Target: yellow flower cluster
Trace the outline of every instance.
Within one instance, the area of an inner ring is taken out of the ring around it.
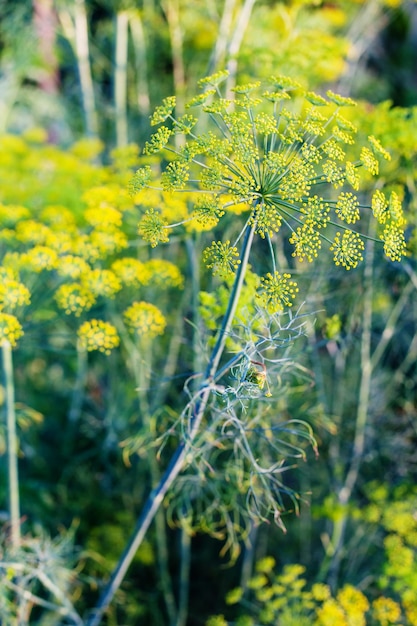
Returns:
[[[57,147],[44,143],[41,134],[39,140],[8,136],[0,136],[0,172],[2,180],[0,211],[0,239],[8,243],[0,259],[0,311],[2,315],[2,337],[9,337],[14,346],[22,333],[22,323],[11,314],[35,301],[41,304],[49,297],[56,307],[48,305],[48,318],[61,312],[83,318],[99,299],[112,299],[124,289],[140,289],[142,298],[156,289],[164,290],[183,287],[183,277],[176,264],[155,258],[147,261],[132,256],[123,258],[119,252],[136,244],[137,222],[134,213],[134,199],[129,195],[125,169],[138,165],[139,149],[135,144],[112,152],[113,162],[104,168],[95,160],[103,147],[98,141],[83,140],[64,152]],[[101,349],[104,353],[116,342],[109,327],[94,319],[89,326],[81,326],[81,334],[88,349]],[[166,205],[181,218],[191,218],[192,210],[184,200],[172,195]],[[127,305],[123,294],[115,306],[116,314]],[[162,322],[157,316],[149,332],[159,332]],[[183,119],[183,129],[192,125],[193,121],[190,116]],[[158,204],[166,202],[158,191]],[[37,276],[47,272],[47,276]]]
[[[158,308],[150,303],[141,301],[139,302],[134,302],[124,313],[124,319],[127,326],[140,337],[152,339],[159,335],[162,335],[166,326],[166,319]]]
[[[270,313],[276,313],[280,312],[286,307],[291,307],[294,299],[298,290],[296,282],[291,280],[291,276],[287,273],[281,274],[276,272],[273,274],[267,272],[266,276],[261,278],[259,290],[257,296],[263,307]]]
[[[65,284],[60,286],[55,293],[55,299],[59,308],[63,309],[66,314],[74,314],[78,317],[84,312],[90,310],[94,303],[95,303],[96,299],[92,292],[87,288],[79,284],[74,283],[70,284]]]
[[[19,281],[9,277],[4,277],[0,283],[0,311],[6,309],[10,311],[28,304],[30,303],[30,293],[27,287]]]
[[[78,335],[81,348],[88,351],[99,351],[107,355],[109,355],[114,348],[118,347],[120,340],[116,329],[111,323],[96,319],[92,319],[83,323],[78,330]]]
[[[17,341],[24,335],[23,330],[21,325],[19,321],[15,316],[10,314],[4,313],[0,310],[0,345],[2,345],[5,341],[9,342],[12,347],[16,347]]]

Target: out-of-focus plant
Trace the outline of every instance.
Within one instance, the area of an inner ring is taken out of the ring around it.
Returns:
[[[164,333],[169,315],[167,308],[162,312],[164,292],[183,291],[183,275],[176,264],[161,258],[138,257],[135,214],[133,203],[126,190],[128,168],[137,164],[138,148],[133,145],[114,152],[111,165],[103,167],[95,161],[103,145],[95,140],[80,141],[66,152],[45,143],[46,134],[35,128],[23,137],[7,135],[0,137],[0,167],[3,184],[0,194],[0,340],[3,356],[4,385],[0,398],[5,419],[0,431],[1,452],[8,452],[8,506],[10,537],[5,535],[5,550],[14,552],[1,563],[4,603],[16,608],[21,619],[28,619],[33,607],[70,615],[63,607],[69,600],[69,589],[61,588],[57,578],[55,588],[41,581],[29,558],[29,545],[40,546],[36,521],[27,511],[33,509],[22,495],[17,468],[33,454],[27,439],[32,437],[35,425],[58,417],[59,408],[46,407],[47,415],[42,416],[36,399],[14,379],[21,357],[25,362],[25,377],[33,365],[34,372],[47,363],[44,354],[53,353],[50,372],[55,366],[64,410],[67,405],[66,444],[70,450],[85,407],[91,369],[89,362],[96,352],[109,356],[120,348],[124,351],[127,370],[138,376],[144,355],[138,347],[142,340],[150,347],[149,341]],[[128,416],[123,414],[116,424],[109,423],[108,428],[125,432]],[[155,293],[157,287],[159,295],[158,306],[148,301]],[[64,349],[70,357],[65,364],[58,354]],[[152,367],[152,353],[148,358],[148,367]],[[47,598],[50,591],[55,598],[53,602]],[[36,402],[36,410],[26,403]],[[6,565],[12,559],[14,567]]]
[[[254,626],[258,624],[265,626],[272,626],[278,624],[282,626],[300,625],[329,626],[336,624],[342,626],[387,626],[391,624],[402,624],[412,626],[415,622],[415,595],[411,594],[412,601],[406,599],[401,602],[391,595],[392,590],[388,589],[386,594],[366,594],[360,589],[350,584],[346,584],[333,595],[329,586],[319,582],[315,583],[308,588],[305,576],[306,567],[296,564],[285,566],[279,575],[274,572],[275,562],[273,558],[267,557],[256,563],[256,573],[248,582],[246,589],[236,588],[228,593],[225,603],[231,606],[239,604],[240,609],[231,622],[222,615],[213,616],[207,622],[207,626],[227,626],[232,623],[241,626]]]

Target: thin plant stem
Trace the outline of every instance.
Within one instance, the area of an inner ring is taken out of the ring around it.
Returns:
[[[174,90],[176,98],[176,114],[179,118],[184,114],[185,108],[185,70],[183,54],[183,35],[181,21],[180,8],[178,0],[163,0],[161,5],[167,19],[170,38],[172,57],[173,68]],[[175,142],[177,149],[181,146],[183,139],[182,135],[178,134],[175,137]]]
[[[228,35],[232,28],[233,16],[236,4],[236,0],[225,0],[222,15],[219,26],[217,38],[216,42],[211,54],[207,70],[207,75],[210,75],[215,72],[218,67],[224,60],[227,47]]]
[[[138,109],[142,116],[148,118],[150,110],[150,100],[147,74],[148,72],[147,67],[148,63],[147,54],[146,43],[143,25],[139,10],[129,10],[129,24],[135,59],[137,94],[137,101]]]
[[[87,351],[81,346],[80,342],[77,342],[77,364],[76,377],[73,389],[70,408],[68,414],[68,421],[73,424],[79,420],[83,403],[87,372],[88,359],[87,358]]]
[[[12,547],[17,549],[21,542],[20,519],[19,485],[18,470],[18,447],[16,429],[15,398],[15,394],[13,370],[12,351],[11,345],[9,341],[3,339],[2,346],[2,356],[4,376],[5,392],[6,429],[7,462],[8,484],[8,498],[10,521],[10,539]]]
[[[86,133],[90,136],[98,136],[98,124],[93,83],[90,60],[89,46],[88,23],[85,0],[74,0],[74,14],[72,19],[70,9],[59,9],[58,14],[65,36],[74,50],[78,68],[81,91],[82,102],[85,119]]]
[[[114,98],[116,125],[116,144],[118,148],[127,145],[128,141],[127,102],[127,66],[128,44],[128,30],[129,16],[127,11],[118,11],[116,17],[115,54]]]
[[[231,98],[233,94],[232,89],[236,83],[236,79],[238,63],[238,54],[242,44],[245,32],[246,32],[256,0],[245,0],[240,10],[236,23],[235,28],[230,41],[227,52],[227,64],[226,68],[229,72],[226,84],[226,98]]]
[[[361,344],[360,349],[360,358],[361,372],[358,395],[358,402],[352,453],[350,462],[343,485],[338,494],[338,499],[343,508],[342,513],[335,523],[332,542],[334,551],[329,570],[328,579],[329,584],[334,588],[336,584],[342,556],[348,515],[348,504],[357,481],[365,447],[365,438],[368,419],[369,402],[373,367],[371,356],[373,282],[374,245],[370,244],[368,248],[368,254],[365,261],[364,276],[364,285]]]
[[[178,610],[176,626],[186,626],[188,611],[189,588],[191,557],[191,536],[185,529],[181,529],[180,533],[181,539],[181,562],[179,576],[178,605]]]
[[[255,230],[256,223],[247,226],[242,248],[242,254],[241,263],[238,268],[225,315],[202,383],[190,417],[188,438],[181,441],[173,455],[159,483],[151,492],[143,507],[132,536],[96,606],[91,612],[86,622],[86,626],[98,626],[104,613],[122,582],[128,569],[152,522],[163,501],[168,490],[182,469],[192,441],[197,434],[212,390],[212,384],[224,350],[226,340],[231,328],[247,268]]]
[[[155,516],[156,534],[156,542],[158,561],[159,578],[170,625],[174,626],[176,620],[177,610],[168,563],[168,542],[165,523],[165,519],[162,511],[158,510]],[[147,364],[149,364],[149,369],[152,369],[152,362],[151,343],[144,338],[139,344],[139,354],[135,355],[133,359],[135,365],[138,384],[138,396],[140,412],[149,427],[149,420],[151,412],[147,395],[147,391],[149,384],[149,377]],[[149,468],[151,476],[152,487],[158,484],[161,478],[160,472],[156,458],[152,453],[149,457]]]

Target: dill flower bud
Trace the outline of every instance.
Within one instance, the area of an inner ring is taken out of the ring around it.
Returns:
[[[384,251],[387,257],[393,261],[400,261],[404,255],[406,250],[406,245],[402,229],[395,223],[391,223],[385,226],[383,233],[380,235],[380,239],[384,242]]]
[[[109,226],[121,226],[122,222],[122,213],[113,207],[109,206],[95,206],[87,208],[84,212],[84,217],[87,223],[95,227],[99,227],[102,229]]]
[[[166,227],[168,223],[164,218],[162,218],[160,213],[152,208],[146,211],[144,216],[138,226],[138,233],[142,236],[144,240],[150,243],[151,247],[155,247],[159,243],[167,243],[169,239]]]
[[[150,180],[152,175],[151,169],[149,166],[145,166],[136,170],[134,175],[131,179],[128,184],[128,190],[131,196],[134,195],[140,191],[147,185]]]
[[[102,320],[92,319],[92,320],[84,322],[78,330],[78,335],[80,343],[82,349],[89,351],[99,351],[107,355],[109,355],[114,348],[118,347],[120,340],[115,327],[111,324]]]
[[[374,217],[377,219],[378,223],[383,224],[385,223],[388,217],[388,202],[383,192],[379,190],[376,190],[373,195],[372,200],[372,209]]]
[[[154,305],[147,302],[142,301],[138,302],[135,302],[125,311],[123,315],[126,325],[135,333],[140,337],[143,337],[152,339],[159,335],[163,335],[166,325],[166,319],[158,308]]]
[[[373,175],[377,175],[379,172],[379,165],[378,161],[371,150],[368,147],[364,146],[361,151],[360,157],[360,161],[369,172]]]
[[[201,224],[215,226],[226,211],[223,210],[222,204],[218,195],[209,196],[203,195],[197,199],[194,210],[197,221]]]
[[[297,228],[292,234],[289,241],[294,247],[294,251],[291,255],[298,258],[301,263],[305,259],[311,263],[316,258],[321,247],[321,240],[317,231],[309,224],[307,223],[302,226]]]
[[[337,214],[339,218],[349,224],[353,224],[360,218],[359,205],[359,199],[350,192],[342,192],[339,196],[336,205],[335,213]]]
[[[172,131],[168,128],[166,126],[162,126],[153,134],[149,142],[146,142],[144,152],[147,155],[151,155],[156,153],[166,146],[171,135],[172,135]]]
[[[340,232],[337,232],[330,250],[334,252],[334,261],[336,265],[342,265],[348,270],[357,267],[358,263],[363,260],[362,252],[364,249],[364,244],[358,233],[348,230],[341,236]]]
[[[151,118],[151,126],[157,125],[164,122],[170,116],[174,109],[176,105],[176,96],[172,96],[163,99],[161,105],[156,108]]]
[[[234,273],[240,263],[239,254],[237,248],[230,245],[230,240],[223,242],[220,241],[212,242],[211,246],[205,249],[203,253],[203,260],[207,268],[208,268],[213,270],[213,276],[217,274],[222,277],[235,274]]]
[[[268,273],[260,279],[259,292],[256,294],[262,306],[270,313],[279,313],[286,307],[291,307],[294,299],[298,291],[297,282],[290,280],[291,276],[287,273],[281,274],[277,270],[274,274]]]

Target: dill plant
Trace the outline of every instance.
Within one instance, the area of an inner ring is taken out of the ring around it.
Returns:
[[[152,115],[151,124],[158,127],[145,146],[143,154],[153,162],[158,155],[163,166],[158,183],[153,184],[154,172],[149,164],[138,169],[128,185],[137,204],[146,206],[137,231],[153,247],[169,241],[172,230],[198,223],[203,230],[218,230],[232,218],[234,223],[241,222],[234,237],[215,240],[203,251],[202,262],[227,285],[221,325],[216,333],[205,371],[192,377],[185,387],[189,401],[167,431],[152,441],[132,438],[124,443],[126,456],[153,444],[162,450],[173,436],[178,444],[161,479],[145,503],[129,543],[87,624],[96,626],[115,593],[164,498],[167,503],[169,520],[191,532],[200,529],[222,539],[234,559],[251,523],[272,519],[285,530],[281,515],[288,505],[297,510],[299,496],[286,486],[283,477],[288,459],[306,458],[306,445],[317,448],[310,425],[298,420],[274,420],[270,410],[274,387],[268,383],[272,372],[282,371],[290,360],[287,351],[295,339],[304,333],[302,315],[290,313],[299,289],[289,272],[279,266],[274,247],[277,234],[286,233],[295,258],[300,262],[317,260],[324,246],[332,252],[334,264],[352,271],[364,258],[367,221],[374,216],[386,257],[397,262],[405,252],[404,228],[405,221],[396,192],[387,197],[379,189],[368,203],[361,192],[379,172],[379,160],[391,158],[378,139],[371,135],[366,146],[356,140],[356,128],[343,111],[356,103],[329,90],[325,96],[303,90],[294,80],[280,76],[272,77],[267,85],[254,82],[235,87],[233,100],[223,97],[222,84],[228,74],[223,70],[200,81],[201,93],[188,101],[186,115],[175,116],[176,98],[167,97]],[[255,237],[266,240],[270,254],[270,270],[260,277],[248,267]],[[165,210],[163,199],[178,193],[188,197],[192,208],[188,215],[172,220],[172,212]],[[246,313],[251,323],[233,325],[247,287],[248,277],[253,287]],[[152,205],[146,197],[160,198]],[[226,346],[234,349],[226,358]]]

